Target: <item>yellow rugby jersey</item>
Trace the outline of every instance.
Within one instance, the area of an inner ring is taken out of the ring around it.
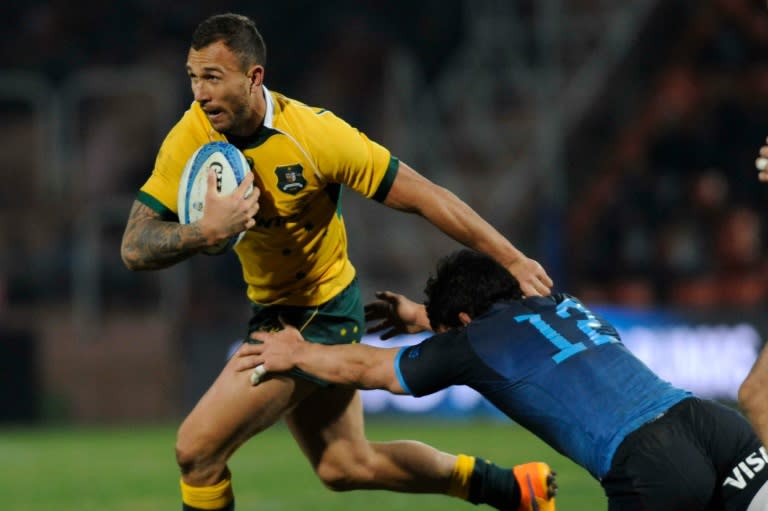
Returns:
[[[340,207],[341,185],[346,185],[369,198],[384,200],[396,175],[398,162],[389,151],[328,111],[308,106],[277,93],[271,92],[264,88],[267,107],[263,125],[255,135],[245,140],[230,140],[214,130],[198,103],[194,102],[168,134],[159,151],[152,174],[140,190],[137,199],[168,219],[177,218],[177,191],[184,165],[198,147],[211,141],[229,141],[242,149],[255,174],[254,184],[261,192],[255,226],[249,230],[235,249],[242,266],[249,299],[257,303],[309,306],[325,303],[345,288],[354,278],[355,270],[348,257],[346,233]]]

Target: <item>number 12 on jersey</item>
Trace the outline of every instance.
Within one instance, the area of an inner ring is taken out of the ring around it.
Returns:
[[[579,330],[586,335],[590,343],[595,346],[608,343],[619,343],[617,335],[612,335],[600,332],[601,327],[604,331],[606,326],[601,322],[587,309],[579,302],[571,298],[566,298],[556,307],[556,314],[561,318],[566,319],[571,317],[571,309],[584,315],[585,319],[576,320],[576,325]],[[519,315],[514,318],[518,323],[527,321],[548,341],[561,351],[551,357],[557,365],[570,357],[587,349],[586,345],[582,342],[571,343],[558,331],[542,318],[540,314]]]

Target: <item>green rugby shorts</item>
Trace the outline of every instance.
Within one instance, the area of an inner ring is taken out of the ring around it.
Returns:
[[[356,277],[348,286],[332,299],[319,306],[306,307],[279,305],[269,305],[251,304],[253,315],[249,321],[248,330],[249,334],[255,331],[276,331],[281,327],[279,318],[300,330],[306,341],[323,344],[346,344],[360,342],[365,332],[364,310],[358,281]],[[298,369],[294,369],[290,373],[304,378],[327,387],[328,383]],[[249,336],[246,342],[254,342]]]

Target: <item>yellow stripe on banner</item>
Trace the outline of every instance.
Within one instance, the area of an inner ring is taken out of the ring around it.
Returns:
[[[469,496],[471,477],[475,464],[475,457],[459,454],[452,472],[448,492],[449,495],[466,500]]]
[[[233,500],[233,494],[231,484],[231,480],[227,478],[212,486],[196,487],[188,485],[181,479],[180,483],[183,503],[191,507],[203,510],[218,510],[226,508]]]

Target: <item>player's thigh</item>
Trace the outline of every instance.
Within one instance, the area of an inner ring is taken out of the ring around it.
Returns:
[[[237,447],[254,435],[275,423],[289,410],[317,387],[312,382],[289,376],[274,376],[253,387],[248,371],[236,372],[233,368],[234,357],[229,362],[183,422],[178,432],[177,447],[183,456],[185,451],[195,455],[217,456],[228,458]]]
[[[609,501],[609,511],[651,510],[684,511],[704,510],[712,500],[717,488],[717,472],[712,458],[689,420],[690,399],[673,406],[663,417],[643,426],[626,437],[615,454],[610,471],[601,480]]]
[[[300,403],[286,416],[286,422],[300,447],[314,468],[322,462],[338,462],[342,459],[362,454],[370,447],[365,437],[362,400],[359,392],[354,389],[339,387],[318,388],[311,396]]]
[[[743,510],[768,509],[768,452],[762,445],[748,421],[740,413],[733,409],[715,402],[701,401],[696,423],[702,437],[708,439],[707,445],[719,474],[725,474],[718,483],[717,508],[732,511]]]
[[[609,477],[603,481],[609,503],[609,511],[651,511],[656,510],[679,511],[693,511],[706,509],[716,486],[716,475],[710,461],[701,451],[691,444],[679,444],[666,453],[664,447],[636,450],[620,470],[611,472]]]

